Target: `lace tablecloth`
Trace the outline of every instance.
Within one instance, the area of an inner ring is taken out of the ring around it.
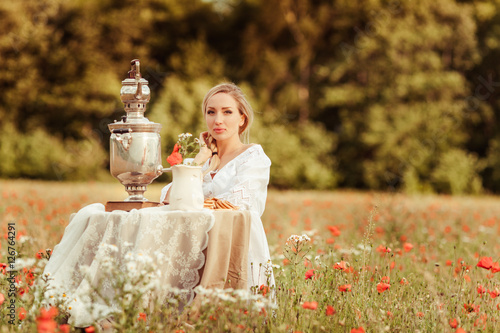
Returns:
[[[129,212],[121,211],[105,212],[103,204],[93,204],[83,208],[77,213],[73,215],[61,241],[54,249],[52,256],[45,269],[44,274],[49,274],[51,290],[45,294],[47,298],[59,296],[63,293],[73,300],[70,311],[70,323],[76,326],[88,325],[118,309],[120,304],[97,302],[92,297],[92,288],[97,285],[101,295],[109,295],[113,293],[113,279],[106,275],[108,270],[116,269],[117,264],[120,271],[127,272],[140,269],[132,258],[141,258],[143,262],[153,262],[160,279],[156,282],[167,298],[168,290],[179,289],[184,291],[182,306],[192,301],[194,287],[199,284],[205,287],[226,287],[247,288],[247,262],[250,222],[246,212],[233,211],[215,212],[208,210],[194,212],[169,211],[168,206],[140,209]],[[207,254],[207,265],[203,268]],[[200,282],[200,273],[204,274]],[[88,304],[93,303],[90,310]]]

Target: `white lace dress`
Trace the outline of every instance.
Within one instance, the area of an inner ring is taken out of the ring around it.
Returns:
[[[274,285],[274,277],[272,273],[269,249],[265,232],[262,224],[261,217],[264,211],[267,197],[267,188],[269,180],[271,162],[260,145],[254,144],[217,171],[206,175],[203,180],[203,190],[205,198],[215,197],[219,199],[227,200],[241,209],[250,211],[251,217],[251,225],[249,251],[248,285],[249,289],[253,286],[268,285]],[[163,202],[171,183],[163,188],[161,195],[161,202]],[[203,170],[208,169],[209,161],[203,166]]]

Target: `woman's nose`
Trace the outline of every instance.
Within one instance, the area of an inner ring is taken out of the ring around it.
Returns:
[[[215,123],[218,124],[222,123],[222,115],[219,113],[217,113],[215,117]]]

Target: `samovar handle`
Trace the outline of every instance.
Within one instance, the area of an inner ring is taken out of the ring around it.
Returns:
[[[139,79],[138,79],[136,74],[137,89],[136,93],[134,97],[138,100],[142,99],[143,95],[142,94],[142,83],[140,80],[139,82],[140,76],[139,74]]]
[[[157,175],[159,176],[164,173],[166,172],[170,172],[173,170],[170,168],[163,168],[163,166],[162,165],[158,165],[157,168]]]

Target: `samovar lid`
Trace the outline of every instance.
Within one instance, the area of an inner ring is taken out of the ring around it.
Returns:
[[[142,78],[140,71],[140,62],[137,58],[131,61],[131,69],[128,73],[128,77],[122,81],[122,87],[120,92],[120,96],[124,106],[127,115],[122,117],[122,120],[108,125],[108,128],[113,132],[114,130],[123,131],[129,129],[135,132],[155,132],[160,133],[161,125],[150,121],[143,115],[146,110],[146,105],[150,99],[150,90],[148,86],[148,81]]]
[[[150,99],[150,90],[148,86],[148,81],[142,78],[140,71],[140,62],[137,58],[131,61],[131,69],[128,73],[128,77],[122,81],[122,86],[120,94],[122,102],[124,103],[126,107],[130,103],[144,103],[145,108],[145,103],[148,103]]]

